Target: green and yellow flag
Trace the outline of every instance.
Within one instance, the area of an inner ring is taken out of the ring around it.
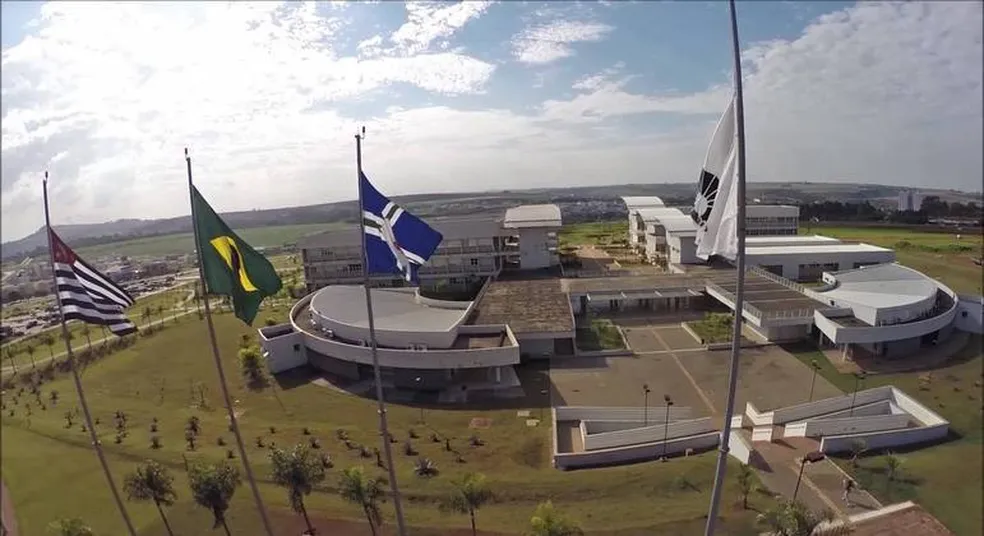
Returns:
[[[196,244],[199,260],[202,264],[208,293],[228,296],[232,299],[236,316],[251,326],[263,298],[276,294],[282,288],[282,283],[273,266],[266,258],[251,247],[233,232],[204,199],[196,188],[192,186],[193,205],[197,229]]]

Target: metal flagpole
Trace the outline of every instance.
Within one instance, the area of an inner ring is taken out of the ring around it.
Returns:
[[[363,281],[365,293],[370,343],[370,349],[373,366],[375,387],[383,446],[397,520],[399,536],[406,536],[406,530],[400,494],[390,444],[385,404],[381,380],[381,372],[379,364],[370,288],[370,277],[367,260],[364,216],[362,212],[363,200],[363,195],[361,187],[362,165],[361,143],[365,135],[365,130],[363,126],[360,134],[356,134],[356,149],[359,213],[359,227],[361,236]]]
[[[69,337],[69,333],[63,311],[54,264],[54,253],[50,233],[51,229],[47,190],[48,172],[46,171],[44,176],[43,187],[43,198],[49,255],[49,260],[52,272],[53,288],[61,320],[61,327],[62,335],[66,345],[66,351],[69,361],[75,387],[77,392],[91,440],[107,480],[114,499],[130,535],[137,536],[136,532],[114,481],[96,432],[88,405],[85,397],[76,362]]]
[[[745,277],[745,222],[746,210],[745,187],[745,146],[742,80],[735,0],[729,0],[729,5],[732,35],[735,88],[735,95],[737,170],[737,219],[736,223],[737,245],[736,265],[737,275],[734,320],[730,360],[729,387],[714,484],[705,529],[705,536],[710,536],[714,534],[726,470],[732,419],[734,411],[740,349]]]
[[[208,289],[204,275],[204,269],[201,251],[199,251],[198,230],[194,199],[191,160],[185,147],[189,194],[191,203],[191,217],[193,225],[193,232],[198,260],[199,272],[204,304],[204,314],[207,324],[214,361],[218,374],[222,393],[239,452],[265,531],[268,536],[274,536],[269,519],[248,460],[246,450],[244,445],[227,385],[224,371],[221,360],[208,298]]]

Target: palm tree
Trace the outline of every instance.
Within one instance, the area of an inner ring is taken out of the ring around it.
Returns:
[[[94,536],[94,531],[79,518],[68,518],[58,520],[49,524],[48,531],[58,536]]]
[[[31,344],[28,344],[25,349],[29,356],[32,365],[32,369],[36,368],[36,363],[33,356],[36,350],[35,346]]]
[[[48,347],[49,353],[49,357],[53,360],[53,347],[55,340],[50,334],[46,334],[42,336],[42,343]]]
[[[339,492],[343,499],[361,506],[368,522],[373,536],[377,536],[377,527],[382,523],[378,503],[383,494],[383,479],[379,477],[371,478],[365,474],[361,466],[345,468],[342,473],[340,481]]]
[[[143,320],[147,321],[147,323],[145,327],[149,327],[151,316],[152,315],[150,307],[145,307],[142,312],[141,317]]]
[[[774,536],[810,536],[821,523],[833,520],[835,516],[830,510],[825,510],[819,513],[812,512],[801,503],[792,501],[782,500],[772,508],[757,516],[757,522],[767,527]]]
[[[888,481],[893,482],[897,476],[900,468],[903,462],[903,459],[890,451],[885,454],[885,459]]]
[[[86,338],[87,344],[87,350],[91,352],[91,344],[90,333],[91,331],[87,324],[83,324],[80,331],[82,335]]]
[[[565,518],[554,509],[551,501],[547,501],[538,505],[530,521],[531,527],[530,536],[579,536],[583,534],[582,529],[575,523]]]
[[[493,494],[487,485],[485,475],[474,473],[467,473],[459,480],[453,482],[453,492],[442,507],[453,512],[470,515],[471,527],[473,536],[477,535],[475,516],[477,510],[493,498]]]
[[[749,465],[745,464],[741,464],[737,476],[737,481],[742,497],[742,506],[746,511],[748,508],[748,495],[752,490],[754,485],[753,472]]]
[[[124,488],[129,500],[140,501],[153,501],[169,535],[173,536],[173,532],[170,526],[162,506],[171,506],[177,497],[173,487],[173,478],[164,466],[154,461],[148,461],[143,465],[138,467],[134,472],[127,475],[124,480]]]
[[[304,503],[304,496],[310,494],[314,486],[321,482],[325,479],[325,469],[319,458],[312,455],[311,451],[304,445],[298,444],[290,451],[285,451],[281,449],[273,449],[270,456],[273,467],[272,477],[275,483],[287,489],[290,507],[296,512],[301,513],[307,526],[306,534],[315,535],[315,530],[308,516]]]
[[[240,474],[235,467],[223,463],[218,465],[212,464],[195,464],[188,470],[190,488],[196,503],[212,512],[214,519],[213,529],[221,525],[227,536],[231,536],[225,517],[230,501],[241,482]]]
[[[13,347],[9,346],[4,349],[4,354],[6,358],[7,358],[14,373],[14,374],[18,373],[14,359],[15,352]]]
[[[164,322],[164,313],[166,309],[164,305],[160,303],[157,307],[157,311],[159,316],[161,320],[161,326],[163,326]]]

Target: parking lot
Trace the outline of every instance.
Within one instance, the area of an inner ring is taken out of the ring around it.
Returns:
[[[579,358],[551,363],[552,405],[642,406],[644,400],[643,383],[650,387],[649,402],[650,406],[663,406],[663,395],[670,395],[675,405],[691,407],[695,416],[720,416],[725,412],[730,356],[729,350],[707,351],[675,322],[645,325],[633,322],[631,327],[623,328],[630,346],[637,354],[633,356],[602,358]],[[736,411],[743,412],[745,403],[751,401],[760,411],[807,401],[813,376],[812,371],[793,356],[776,346],[743,348],[740,356]],[[818,375],[814,389],[814,399],[836,396],[842,392]]]

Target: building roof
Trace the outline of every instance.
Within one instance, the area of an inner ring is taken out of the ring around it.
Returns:
[[[836,238],[818,235],[794,235],[792,236],[752,236],[746,237],[746,246],[751,247],[755,246],[802,245],[838,244],[842,242]]]
[[[536,205],[524,205],[507,209],[503,223],[504,228],[553,227],[560,227],[562,223],[560,208],[554,204],[538,204]]]
[[[798,217],[799,213],[799,207],[794,205],[763,205],[749,205],[746,207],[747,217],[751,218],[774,217]]]
[[[774,246],[760,245],[754,246],[748,245],[745,252],[749,255],[805,255],[825,253],[860,253],[883,252],[893,252],[893,250],[868,244],[847,244],[841,243],[832,245],[822,244],[816,244],[797,246],[773,245]]]
[[[923,301],[934,296],[939,288],[935,281],[919,272],[895,263],[887,263],[850,270],[829,273],[836,281],[836,286],[832,289],[818,292],[821,296],[841,302],[866,305],[879,308],[902,306]]]
[[[574,322],[568,296],[562,291],[560,279],[530,279],[509,281],[498,280],[491,283],[475,305],[474,314],[468,323],[474,325],[507,324],[515,334],[547,332],[574,332]]]
[[[445,240],[454,239],[493,237],[503,235],[501,218],[486,216],[472,216],[470,217],[451,217],[425,218],[427,223],[442,234]],[[298,248],[303,249],[320,247],[359,246],[361,242],[358,226],[354,223],[349,227],[322,232],[305,236],[298,240]]]
[[[660,198],[655,196],[623,196],[622,199],[629,211],[631,211],[647,207],[662,207],[664,204]]]
[[[664,207],[644,207],[636,210],[641,219],[646,222],[652,222],[667,217],[686,216],[683,212],[676,208]]]
[[[435,332],[452,330],[460,323],[467,312],[467,308],[446,308],[422,304],[417,299],[415,289],[409,288],[395,289],[375,288],[371,290],[374,322],[377,329],[391,331]],[[364,289],[361,285],[331,285],[318,291],[311,300],[310,308],[313,313],[336,322],[368,329],[368,319]],[[461,303],[454,303],[460,307]]]

